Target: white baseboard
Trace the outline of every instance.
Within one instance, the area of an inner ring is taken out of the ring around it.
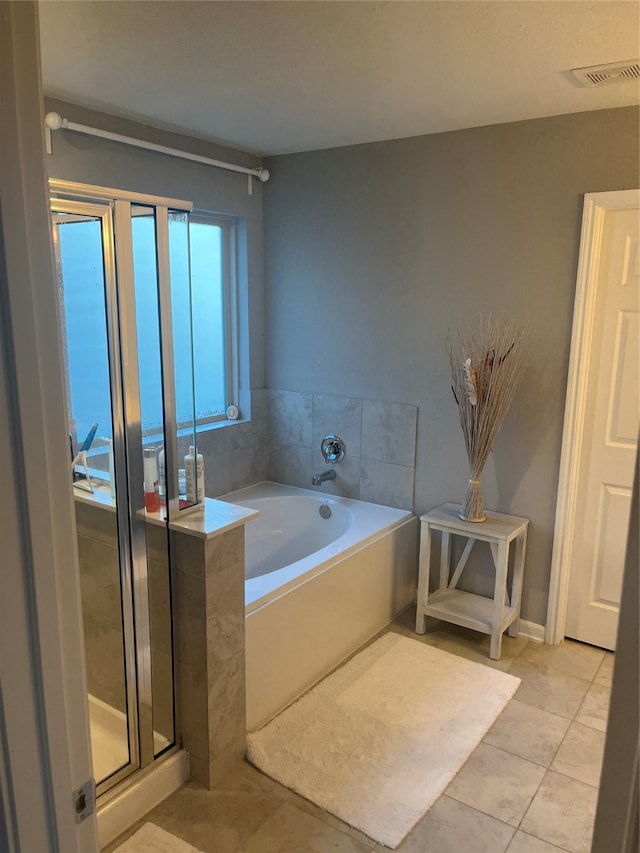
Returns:
[[[183,750],[179,750],[156,765],[118,793],[97,809],[98,831],[100,847],[103,847],[123,832],[189,779],[188,754]]]
[[[519,623],[519,636],[523,637],[536,642],[544,643],[545,637],[545,626],[540,624],[521,619]]]

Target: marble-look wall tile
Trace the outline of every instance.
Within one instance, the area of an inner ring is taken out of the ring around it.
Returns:
[[[258,389],[251,392],[251,409],[249,421],[232,426],[228,428],[232,441],[232,448],[236,450],[248,447],[264,446],[266,441],[268,409],[268,398],[266,389]]]
[[[118,542],[117,531],[117,518],[115,512],[106,511],[102,508],[75,501],[75,509],[77,533],[79,537],[84,536],[99,540],[116,547]]]
[[[192,765],[192,777],[208,788],[212,783],[213,768],[225,753],[233,751],[239,759],[244,753],[246,726],[244,648],[244,527],[239,527],[205,541],[176,531],[173,536],[176,571],[176,604],[178,639],[179,700],[185,746],[196,760]]]
[[[206,618],[206,611],[205,592],[203,580],[195,575],[179,570],[177,574],[176,607],[177,618],[181,624],[188,624],[192,621],[204,622]]]
[[[153,725],[155,731],[172,741],[174,736],[173,667],[172,655],[164,653],[154,649],[152,653],[151,679],[152,683]]]
[[[214,497],[231,489],[231,462],[232,440],[230,432],[233,427],[213,427],[208,429],[202,429],[198,434],[198,451],[203,454],[204,470],[205,494],[210,497]],[[182,461],[180,467],[185,467]]]
[[[313,399],[313,414],[312,447],[314,451],[319,450],[321,442],[325,435],[332,433],[342,438],[346,446],[346,458],[358,458],[361,453],[362,409],[362,401],[355,398],[334,395],[316,394]]]
[[[288,391],[271,391],[269,395],[268,408],[268,425],[270,440],[280,445],[310,448],[312,443],[313,394]]]
[[[126,706],[126,696],[124,676],[124,652],[122,632],[111,629],[97,623],[93,619],[83,618],[85,649],[87,664],[87,681],[89,693],[120,711],[125,712]]]
[[[209,730],[207,692],[207,680],[206,665],[197,666],[181,662],[179,667],[178,678],[181,726],[183,742],[185,747],[189,753],[206,762],[209,760],[209,747],[208,736]],[[198,780],[202,784],[208,785],[208,780]]]
[[[331,432],[340,436],[346,443],[346,458],[336,465],[336,480],[328,481],[317,488],[325,493],[380,503],[401,508],[412,509],[414,502],[414,470],[416,454],[417,407],[409,404],[364,401],[347,396],[328,394],[305,395],[299,392],[268,391],[270,415],[267,436],[267,479],[309,489],[311,476],[328,467],[320,453],[320,444],[325,435]],[[308,408],[309,398],[312,402],[310,445],[309,440]],[[310,447],[311,455],[305,450]]]
[[[265,447],[260,445],[232,451],[231,478],[231,489],[235,490],[264,481],[267,474],[267,463]]]
[[[146,528],[146,549],[147,559],[165,567],[165,571],[168,571],[169,559],[169,534],[167,529],[161,526],[148,524]]]
[[[204,579],[205,564],[204,541],[198,537],[182,534],[176,531],[172,531],[171,536],[172,570],[179,569],[184,572],[189,574],[193,574]]]
[[[238,527],[206,542],[206,588],[208,693],[210,784],[212,784],[213,767],[225,752],[232,750],[240,759],[244,754],[246,743],[245,667],[244,648],[244,527]]]
[[[233,475],[231,460],[231,453],[227,459],[222,459],[211,454],[205,457],[205,494],[209,497],[214,498],[232,491]]]
[[[241,420],[236,423],[228,423],[201,428],[197,433],[198,450],[203,454],[205,474],[205,492],[208,497],[217,497],[233,490],[263,480],[266,475],[266,443],[268,412],[268,395],[266,389],[257,389],[250,392],[251,405],[241,412],[242,417],[250,416],[250,420]],[[190,438],[182,436],[179,440],[179,458],[182,460],[188,449]],[[182,461],[180,467],[185,467]]]
[[[226,533],[209,542],[206,552],[206,614],[207,644],[209,667],[213,677],[217,677],[217,671],[231,659],[244,651],[244,614],[245,600],[244,577],[244,528],[240,527]]]
[[[218,664],[210,675],[208,695],[209,721],[209,759],[212,764],[229,749],[236,751],[238,758],[243,757],[246,749],[245,681],[245,658],[244,649],[222,664]]]
[[[414,478],[415,473],[414,468],[361,458],[360,468],[360,500],[408,510],[412,510],[413,504]]]
[[[361,454],[363,458],[414,468],[415,458],[417,419],[417,407],[412,405],[381,402],[364,401],[362,409],[362,441]]]
[[[116,514],[103,508],[75,502],[81,595],[88,693],[120,711],[125,712],[126,698],[124,678],[124,647],[122,629],[120,567],[116,520]]]
[[[318,487],[312,486],[310,478],[307,487],[319,492],[358,500],[360,496],[360,457],[347,454],[342,461],[334,465],[325,463],[319,448],[313,451],[312,464],[314,474],[330,469],[335,469],[337,479],[324,482]]]
[[[149,561],[148,568],[149,612],[151,644],[153,651],[157,650],[167,655],[171,654],[172,646],[171,611],[171,600],[169,572],[167,567],[154,561]]]
[[[79,535],[77,540],[78,548],[82,607],[83,615],[106,627],[121,632],[122,628],[121,607],[119,553],[117,545],[83,535]]]
[[[205,565],[204,541],[198,538],[172,531],[173,580],[175,625],[179,669],[185,664],[204,668],[206,659],[206,642],[205,585],[204,579]],[[201,604],[195,600],[199,588]],[[181,707],[184,700],[180,697]]]
[[[82,612],[85,617],[90,619],[100,625],[122,634],[122,621],[121,590],[119,581],[112,584],[102,584],[91,575],[83,575],[81,579]],[[87,666],[92,666],[96,663],[103,666],[108,664],[103,661],[96,662],[87,660]]]
[[[310,447],[300,447],[289,445],[283,445],[270,442],[268,452],[268,480],[275,482],[305,488],[310,488],[312,473],[312,451]]]

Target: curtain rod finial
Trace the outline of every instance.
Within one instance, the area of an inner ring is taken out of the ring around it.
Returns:
[[[48,112],[45,117],[45,124],[48,129],[53,130],[57,130],[63,127],[63,120],[59,113],[53,112]]]

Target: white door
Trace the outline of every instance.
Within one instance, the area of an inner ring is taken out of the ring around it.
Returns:
[[[586,378],[586,400],[581,461],[578,477],[576,513],[574,527],[565,636],[612,650],[615,645],[634,470],[638,443],[639,418],[640,246],[638,207],[624,210],[608,210],[605,215],[596,273],[597,289],[592,343]]]

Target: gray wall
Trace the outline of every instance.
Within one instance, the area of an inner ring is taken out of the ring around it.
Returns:
[[[47,158],[48,177],[192,201],[195,209],[226,213],[243,218],[246,229],[247,257],[246,286],[240,295],[240,315],[244,317],[244,339],[249,341],[250,364],[247,352],[243,353],[240,366],[242,392],[264,387],[264,310],[262,236],[263,184],[254,180],[253,195],[248,195],[246,176],[92,137],[64,131],[53,132],[53,154]],[[251,167],[261,164],[260,158],[176,133],[173,133],[52,99],[45,99],[45,111],[56,111],[69,120],[213,158]]]
[[[253,195],[248,195],[246,176],[88,136],[61,131],[52,134],[52,155],[46,158],[49,177],[184,200],[193,202],[194,208],[240,216],[246,241],[247,270],[240,276],[239,313],[241,347],[240,354],[240,404],[242,416],[247,416],[250,402],[252,423],[236,423],[231,427],[200,432],[199,449],[205,457],[205,485],[207,495],[213,497],[264,479],[266,474],[266,403],[264,387],[264,306],[262,236],[263,184],[254,180]],[[46,99],[45,110],[59,112],[64,118],[91,126],[249,167],[260,165],[260,158],[187,136],[173,133],[52,99]],[[186,439],[180,446],[180,456],[184,456],[188,443]]]
[[[479,310],[512,315],[533,326],[526,374],[482,479],[485,506],[531,518],[522,617],[539,624],[545,622],[563,416],[583,193],[638,187],[638,110],[630,108],[593,112],[267,159],[272,178],[265,188],[266,386],[275,389],[418,405],[415,511],[420,513],[444,501],[462,499],[467,477],[466,457],[450,382],[445,345],[447,330],[471,320]],[[478,587],[487,582],[479,572]]]

